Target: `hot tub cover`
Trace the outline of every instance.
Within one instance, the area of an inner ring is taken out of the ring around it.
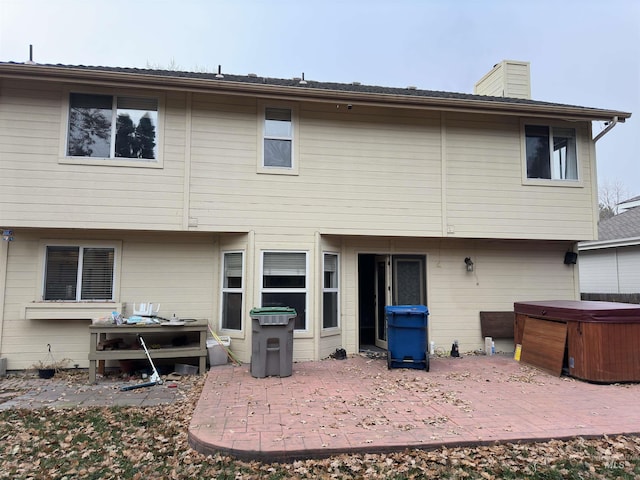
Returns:
[[[524,314],[528,316],[552,320],[567,321],[592,322],[631,323],[640,322],[640,305],[613,302],[593,301],[555,300],[549,301],[538,301],[518,302],[514,303],[514,310],[516,314]]]

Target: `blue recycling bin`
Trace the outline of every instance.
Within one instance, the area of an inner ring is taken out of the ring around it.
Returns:
[[[388,368],[409,368],[429,370],[428,335],[428,308],[423,305],[401,305],[399,306],[386,306],[385,311],[387,327],[387,358]]]

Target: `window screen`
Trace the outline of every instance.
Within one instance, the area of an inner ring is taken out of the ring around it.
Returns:
[[[44,289],[43,296],[44,300],[66,300],[70,301],[93,300],[113,300],[114,268],[114,248],[99,248],[68,246],[48,246],[46,250],[46,260]]]
[[[243,254],[238,252],[224,254],[222,301],[222,328],[227,329],[241,330],[242,324],[243,282],[242,278],[243,266]]]
[[[334,254],[324,254],[323,289],[323,328],[333,328],[338,326],[339,312],[339,304],[338,297],[339,293],[338,286],[338,255]]]
[[[295,329],[306,329],[306,253],[288,252],[263,252],[263,277],[261,302],[263,307],[291,307],[296,310]]]
[[[292,168],[292,140],[293,136],[292,113],[291,109],[273,108],[266,108],[265,113],[263,155],[264,166],[271,167],[277,167]]]

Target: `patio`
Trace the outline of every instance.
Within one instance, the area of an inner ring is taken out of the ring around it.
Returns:
[[[500,355],[493,356],[431,357],[431,372],[409,369],[387,369],[386,359],[356,355],[343,360],[294,363],[292,377],[252,378],[248,365],[236,366],[230,364],[211,368],[189,427],[189,444],[202,453],[224,452],[245,459],[272,461],[324,457],[339,453],[387,452],[411,448],[489,444],[499,442],[532,441],[640,432],[640,410],[637,406],[640,384],[596,385],[565,377],[557,378],[517,362],[510,356]]]

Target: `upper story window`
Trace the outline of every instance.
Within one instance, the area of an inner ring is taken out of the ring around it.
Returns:
[[[294,112],[291,108],[271,107],[264,107],[264,122],[262,128],[262,168],[277,169],[289,171],[295,168],[294,155]]]
[[[293,165],[293,129],[292,110],[287,108],[275,108],[265,107],[264,112],[263,167],[277,167],[290,169]]]
[[[573,180],[578,180],[578,175],[576,144],[576,130],[572,128],[567,128],[533,125],[525,125],[527,179]]]
[[[113,300],[114,284],[114,266],[115,248],[107,247],[100,247],[72,246],[46,246],[43,300],[64,301]]]
[[[93,94],[71,93],[69,101],[69,122],[66,154],[70,157],[112,158],[154,160],[158,158],[157,141],[158,115],[158,99],[146,97],[135,97]]]

